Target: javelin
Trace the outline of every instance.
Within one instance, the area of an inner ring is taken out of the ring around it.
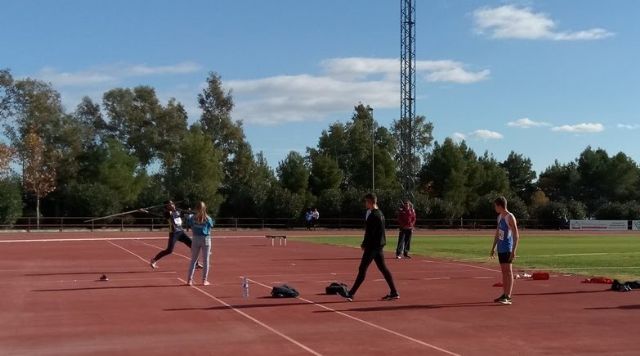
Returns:
[[[137,209],[125,212],[110,215],[91,219],[87,220],[84,221],[84,223],[96,221],[110,218],[129,214],[142,211],[156,208],[163,207],[166,205],[164,204],[160,204],[162,205],[157,205],[149,207]]]

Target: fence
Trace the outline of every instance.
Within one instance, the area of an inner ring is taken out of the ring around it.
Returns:
[[[99,230],[144,230],[153,231],[167,229],[167,223],[163,218],[126,216],[105,220],[89,221],[93,217],[41,217],[39,227],[35,217],[25,217],[19,218],[14,225],[0,225],[0,229],[9,230],[23,230],[28,231],[39,230],[55,230],[59,231],[84,230],[94,231]],[[288,230],[305,228],[305,222],[301,219],[279,218],[234,218],[216,218],[216,228],[237,230],[238,229],[281,229]],[[460,219],[417,219],[416,227],[420,229],[467,229],[471,230],[484,229],[495,229],[496,219]],[[364,227],[364,220],[360,218],[321,218],[316,226],[322,229],[360,229]],[[568,224],[556,221],[524,220],[519,220],[519,228],[524,229],[544,229],[553,230],[569,228]],[[398,228],[395,219],[387,219],[387,228]]]

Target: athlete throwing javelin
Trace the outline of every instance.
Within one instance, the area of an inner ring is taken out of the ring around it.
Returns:
[[[167,247],[165,250],[159,252],[155,257],[150,260],[150,266],[154,269],[158,268],[157,261],[173,252],[176,242],[179,241],[185,244],[191,249],[192,241],[184,231],[182,224],[182,220],[180,212],[176,208],[174,202],[170,200],[165,202],[165,208],[163,216],[167,221],[169,225],[169,235]],[[203,267],[199,262],[196,268],[201,268]],[[144,210],[144,212],[149,213],[148,211]]]

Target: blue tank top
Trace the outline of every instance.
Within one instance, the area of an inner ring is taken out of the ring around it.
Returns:
[[[501,214],[498,218],[498,238],[497,249],[498,253],[508,253],[512,252],[513,244],[513,239],[512,232],[508,223],[507,219],[512,218],[510,213],[504,217]]]

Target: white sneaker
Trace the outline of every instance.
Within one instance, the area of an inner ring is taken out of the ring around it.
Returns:
[[[186,285],[189,286],[193,286],[193,281],[191,280],[187,282]]]
[[[402,259],[402,256],[398,255],[397,254],[396,259]]]
[[[204,281],[203,284],[203,286],[209,286],[211,283],[207,281]]]
[[[155,262],[152,258],[152,260],[150,260],[150,265],[152,269],[157,269],[158,267],[156,261]]]

